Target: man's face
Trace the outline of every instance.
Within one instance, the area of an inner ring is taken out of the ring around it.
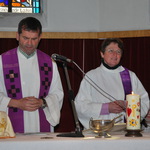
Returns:
[[[22,33],[20,34],[17,33],[16,39],[18,40],[20,49],[24,52],[29,55],[33,53],[36,49],[38,45],[41,38],[41,36],[39,36],[39,32],[30,31],[22,30]]]

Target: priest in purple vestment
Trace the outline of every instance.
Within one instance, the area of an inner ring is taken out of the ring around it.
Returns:
[[[21,133],[36,132],[48,132],[52,131],[52,127],[56,126],[59,122],[60,118],[60,111],[62,106],[64,94],[60,77],[57,67],[56,63],[51,60],[50,56],[40,50],[36,49],[40,41],[42,33],[42,26],[39,20],[33,17],[28,17],[21,20],[18,26],[18,31],[16,35],[16,39],[18,40],[19,46],[2,54],[0,57],[0,110],[8,112],[11,121],[15,132]]]

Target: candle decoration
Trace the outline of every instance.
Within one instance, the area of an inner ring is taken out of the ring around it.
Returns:
[[[141,132],[141,126],[140,122],[141,118],[140,113],[140,96],[138,94],[134,94],[132,91],[132,94],[128,94],[126,97],[127,104],[126,111],[126,128],[127,134],[124,135],[127,136],[140,137],[143,135],[139,132]]]

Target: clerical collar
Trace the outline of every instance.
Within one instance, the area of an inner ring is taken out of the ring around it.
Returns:
[[[117,69],[120,65],[120,63],[117,65],[113,67],[111,67],[105,63],[103,59],[102,58],[102,62],[104,66],[108,69],[112,70]]]
[[[19,48],[20,53],[24,55],[27,59],[31,58],[35,53],[35,50],[32,54],[28,55]]]

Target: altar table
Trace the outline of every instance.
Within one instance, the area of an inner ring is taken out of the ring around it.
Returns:
[[[123,132],[115,134],[114,135],[113,133],[111,138],[95,138],[95,135],[85,135],[85,137],[59,137],[55,136],[59,133],[50,133],[30,134],[17,134],[15,138],[12,138],[0,139],[0,150],[150,150],[150,132],[144,132],[142,133],[143,137],[126,137],[124,132],[122,133]]]

